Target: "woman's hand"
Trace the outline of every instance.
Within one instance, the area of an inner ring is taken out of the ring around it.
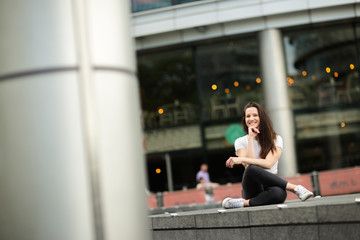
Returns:
[[[243,160],[242,162],[241,158],[235,157],[230,157],[226,162],[226,167],[231,168],[235,167],[234,166],[234,165],[243,164]]]
[[[256,137],[258,133],[259,134],[260,133],[259,129],[255,127],[249,127],[248,129],[248,133],[250,137]]]

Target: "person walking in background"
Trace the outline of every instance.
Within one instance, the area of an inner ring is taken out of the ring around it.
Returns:
[[[210,178],[208,171],[208,165],[204,163],[200,166],[200,170],[197,172],[196,177],[196,182],[199,183],[201,178],[203,178],[203,183],[207,184],[210,183],[211,183]]]
[[[197,185],[196,186],[197,189],[204,189],[205,193],[205,198],[207,203],[211,203],[214,202],[213,191],[212,189],[220,185],[217,183],[211,182],[210,177],[208,171],[208,165],[204,163],[200,166],[200,170],[198,172],[196,176]]]
[[[282,137],[276,134],[273,128],[272,122],[266,110],[259,104],[254,102],[249,102],[244,108],[242,123],[244,131],[246,135],[237,139],[234,144],[237,157],[230,157],[226,162],[226,167],[232,168],[236,165],[243,165],[245,169],[243,176],[242,185],[243,189],[242,194],[242,198],[225,198],[222,202],[222,208],[239,208],[244,207],[283,203],[287,195],[286,190],[295,193],[303,202],[314,195],[301,185],[295,185],[290,183],[276,175],[278,171],[278,161],[283,150],[283,142]]]

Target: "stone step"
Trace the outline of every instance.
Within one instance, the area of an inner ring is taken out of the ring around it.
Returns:
[[[293,240],[316,239],[326,240],[333,239],[360,239],[360,194],[350,194],[348,195],[343,195],[309,199],[305,203],[298,200],[291,200],[287,201],[282,205],[273,205],[226,210],[219,208],[208,209],[192,211],[167,213],[149,216],[151,221],[153,237],[154,240],[182,239],[203,240],[220,239],[218,240],[237,239],[252,240],[289,239]]]

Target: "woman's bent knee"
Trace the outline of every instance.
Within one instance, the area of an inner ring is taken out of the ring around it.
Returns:
[[[279,187],[275,187],[271,189],[271,198],[273,199],[271,199],[274,204],[281,203],[283,203],[286,199],[287,195],[286,191],[285,191]]]
[[[251,165],[247,167],[245,171],[247,173],[245,174],[253,175],[251,174],[256,174],[260,171],[264,170],[264,169],[258,166],[254,165]]]

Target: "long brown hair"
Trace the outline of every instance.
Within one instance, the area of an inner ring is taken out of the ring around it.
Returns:
[[[248,134],[248,128],[245,121],[246,115],[245,117],[245,112],[247,108],[253,107],[257,108],[260,120],[259,130],[260,132],[257,136],[259,144],[260,144],[261,148],[259,156],[264,159],[266,155],[271,151],[273,154],[276,149],[275,143],[274,143],[277,134],[274,131],[272,122],[268,114],[264,108],[259,104],[255,102],[249,102],[244,108],[242,121],[243,129],[246,134]]]

